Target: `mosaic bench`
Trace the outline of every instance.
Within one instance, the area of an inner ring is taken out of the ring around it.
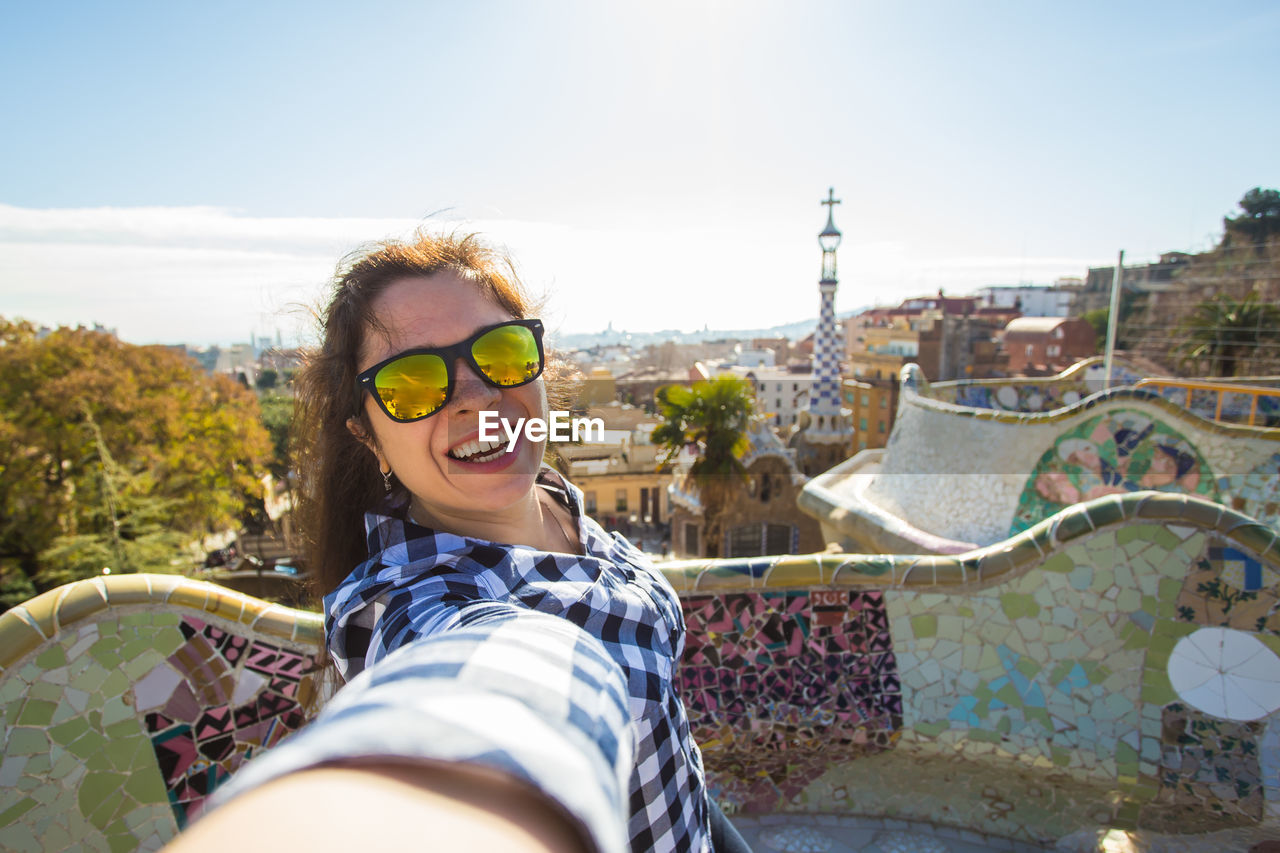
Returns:
[[[683,596],[689,633],[679,677],[716,796],[729,811],[747,814],[873,815],[938,823],[1045,844],[1098,827],[1145,827],[1163,832],[1192,833],[1231,827],[1266,838],[1280,797],[1280,694],[1266,667],[1280,667],[1280,543],[1272,530],[1219,505],[1184,496],[1146,492],[1083,503],[996,546],[955,557],[816,555],[666,565],[664,571]],[[155,850],[199,812],[206,795],[246,760],[302,725],[315,692],[311,656],[322,635],[319,618],[180,577],[135,575],[91,579],[50,591],[0,616],[0,747],[0,846],[7,850]],[[1222,637],[1252,650],[1246,660],[1219,661],[1220,685],[1206,691],[1185,678]]]
[[[1280,430],[1209,421],[1147,389],[1118,388],[1078,398],[1047,411],[1007,411],[938,400],[916,364],[902,368],[899,409],[887,447],[864,451],[807,482],[798,501],[801,509],[821,521],[825,538],[850,551],[957,554],[1002,541],[1076,504],[1109,495],[1151,490],[1196,496],[1227,505],[1280,531]],[[969,400],[953,386],[949,398]]]

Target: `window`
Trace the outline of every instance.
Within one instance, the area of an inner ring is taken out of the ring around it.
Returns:
[[[879,398],[879,406],[882,410],[887,407],[887,398],[885,395],[881,394]]]
[[[776,393],[781,393],[782,391],[782,384],[783,383],[780,382],[776,383]]]
[[[762,544],[761,525],[757,524],[747,524],[733,528],[730,532],[728,557],[753,557],[762,555],[761,548]]]
[[[588,515],[594,515],[597,510],[597,496],[595,491],[584,491],[585,506],[585,510]]]
[[[1051,357],[1055,357],[1059,355],[1061,351],[1061,347],[1056,344],[1051,344],[1047,346],[1047,356]]]
[[[775,402],[775,408],[777,409],[781,409],[782,407],[782,401],[779,397]]]
[[[865,407],[869,407],[870,401],[869,394],[863,393],[861,396],[861,406]]]
[[[625,512],[628,510],[627,493],[627,489],[616,489],[615,511],[620,512]]]
[[[699,544],[699,529],[696,524],[686,522],[684,525],[685,552],[690,555],[696,556],[700,555]]]
[[[859,427],[860,430],[865,431],[867,430],[867,419],[864,417],[860,418]]]
[[[794,392],[798,391],[798,383],[793,383],[792,391]]]
[[[764,553],[770,555],[789,554],[792,550],[793,533],[794,527],[790,525],[780,524],[767,524],[765,531]]]
[[[883,435],[886,431],[885,420],[879,420],[878,423],[878,432]]]
[[[1031,344],[1027,344],[1025,347],[1025,356],[1028,358],[1032,357],[1034,350],[1034,346]]]

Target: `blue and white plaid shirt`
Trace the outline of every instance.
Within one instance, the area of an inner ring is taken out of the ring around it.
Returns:
[[[569,507],[576,521],[585,556],[549,552],[437,532],[389,514],[366,514],[370,559],[358,566],[324,601],[328,650],[346,680],[416,639],[508,618],[515,613],[533,610],[565,618],[600,640],[627,682],[629,708],[636,734],[635,762],[630,782],[630,841],[633,851],[710,851],[709,818],[701,756],[690,735],[685,709],[676,689],[674,670],[683,650],[685,626],[677,594],[646,557],[620,535],[609,535],[581,511],[581,491],[547,467],[538,479]],[[504,732],[491,733],[500,742]]]

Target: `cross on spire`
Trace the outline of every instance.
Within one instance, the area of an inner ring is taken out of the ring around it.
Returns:
[[[829,215],[833,212],[835,203],[836,205],[843,202],[834,198],[834,189],[829,187],[829,194],[828,199],[821,201],[820,204],[829,208]]]

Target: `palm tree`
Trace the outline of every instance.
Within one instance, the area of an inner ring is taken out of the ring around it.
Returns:
[[[1280,308],[1260,301],[1256,291],[1252,291],[1241,300],[1236,300],[1228,294],[1220,293],[1197,304],[1191,315],[1180,324],[1178,331],[1185,338],[1173,347],[1174,352],[1181,355],[1181,364],[1198,366],[1207,359],[1210,375],[1220,377],[1234,376],[1240,363],[1258,355],[1261,347],[1280,345]],[[1262,358],[1269,357],[1272,353],[1261,353]]]
[[[660,464],[667,464],[685,448],[691,446],[696,449],[697,457],[687,472],[702,502],[705,525],[704,539],[708,556],[718,557],[722,518],[734,486],[746,480],[746,470],[740,459],[748,447],[747,431],[754,404],[753,388],[745,380],[726,374],[713,379],[696,382],[691,386],[671,385],[658,389],[656,396],[663,422],[653,431],[652,441],[668,451]]]

